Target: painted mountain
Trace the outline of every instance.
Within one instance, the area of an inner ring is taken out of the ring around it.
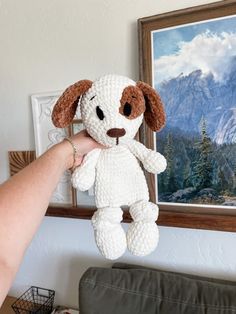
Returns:
[[[159,86],[155,87],[159,90],[165,104],[168,118],[168,126],[179,128],[187,133],[193,134],[199,132],[199,124],[202,117],[204,117],[207,121],[207,127],[209,135],[217,144],[229,143],[236,142],[236,68],[236,61],[235,59],[232,65],[232,70],[224,84],[215,81],[212,74],[210,74],[204,77],[202,74],[201,69],[193,72],[187,76],[180,76],[163,83]]]
[[[157,83],[155,87],[159,92],[165,105],[167,117],[167,124],[164,130],[157,134],[157,149],[166,156],[168,163],[167,171],[158,177],[158,193],[159,201],[170,202],[212,204],[236,206],[236,58],[232,58],[230,67],[224,80],[216,80],[212,74],[203,74],[201,70],[196,70],[186,75],[181,74],[174,78]]]

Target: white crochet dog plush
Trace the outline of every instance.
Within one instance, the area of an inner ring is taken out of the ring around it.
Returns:
[[[97,210],[93,216],[92,221],[97,245],[102,255],[109,259],[116,259],[124,253],[127,246],[132,255],[143,256],[152,252],[157,246],[159,235],[157,226],[155,222],[158,217],[158,206],[150,202],[148,189],[144,174],[140,166],[139,160],[148,172],[155,173],[160,173],[166,169],[166,160],[161,154],[155,151],[148,149],[134,138],[144,118],[148,126],[154,131],[160,130],[165,125],[165,115],[161,99],[155,90],[144,82],[136,82],[126,77],[115,75],[106,75],[93,82],[88,80],[82,80],[67,88],[54,107],[52,117],[53,122],[56,127],[66,127],[72,120],[77,110],[81,109],[81,116],[85,127],[90,136],[108,148],[104,149],[93,149],[84,159],[82,164],[73,171],[72,178],[72,185],[83,192],[95,185],[95,199]],[[121,208],[124,204],[129,207],[130,214],[133,220],[126,235],[120,223],[122,219],[123,212]]]

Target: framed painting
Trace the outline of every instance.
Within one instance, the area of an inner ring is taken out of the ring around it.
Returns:
[[[167,158],[167,170],[157,177],[146,173],[152,201],[158,201],[161,213],[159,222],[164,225],[232,231],[236,231],[236,79],[236,1],[225,1],[206,5],[200,6],[144,18],[138,19],[140,62],[140,79],[152,85],[159,93],[165,106],[167,121],[165,128],[159,133],[154,134],[144,125],[141,135],[142,141],[151,148],[155,148]]]

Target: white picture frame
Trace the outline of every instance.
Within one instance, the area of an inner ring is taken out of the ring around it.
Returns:
[[[60,91],[54,91],[56,92],[43,93],[31,95],[32,110],[33,118],[34,131],[35,143],[36,157],[38,157],[51,147],[64,139],[64,137],[68,135],[66,129],[56,128],[53,124],[51,118],[52,110],[55,104],[59,97],[63,93]],[[67,170],[62,176],[51,198],[50,203],[55,204],[72,204],[72,195],[70,179],[70,174]]]
[[[33,118],[34,134],[35,142],[36,158],[41,155],[51,147],[56,144],[62,141],[65,137],[69,135],[68,128],[56,128],[53,124],[51,118],[53,108],[56,102],[62,93],[62,91],[54,91],[52,92],[35,94],[31,95],[32,112]],[[61,177],[59,182],[50,200],[50,205],[57,204],[71,205],[73,202],[71,180],[71,175],[70,171],[65,171]],[[77,206],[86,205],[94,205],[94,197],[93,188],[89,189],[91,190],[85,192],[77,191],[76,195],[77,201]],[[74,119],[81,119],[81,117],[77,115]]]

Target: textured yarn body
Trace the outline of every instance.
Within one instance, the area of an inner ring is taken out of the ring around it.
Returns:
[[[95,192],[95,203],[98,208],[105,207],[119,207],[123,205],[130,205],[140,200],[149,200],[149,195],[146,180],[143,172],[136,157],[130,152],[128,148],[122,145],[118,145],[111,148],[107,149],[101,151],[96,167]]]

